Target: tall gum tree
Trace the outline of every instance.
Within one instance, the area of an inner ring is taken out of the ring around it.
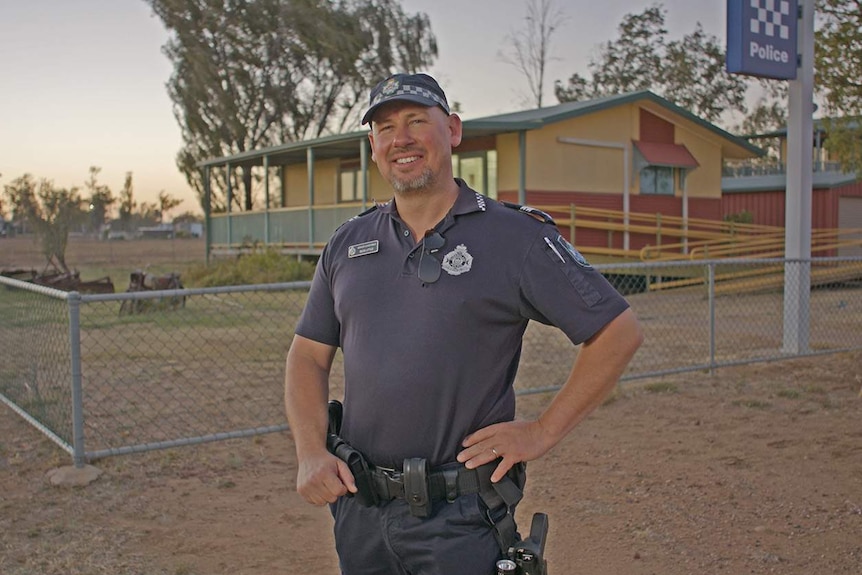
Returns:
[[[642,90],[650,90],[710,121],[716,121],[725,111],[734,110],[744,114],[747,110],[745,99],[747,84],[743,78],[727,73],[725,67],[725,53],[716,37],[705,33],[698,22],[693,32],[676,41],[668,41],[665,23],[666,11],[661,4],[656,4],[639,13],[625,15],[618,27],[618,38],[602,44],[598,54],[589,64],[590,78],[574,73],[565,84],[558,80],[555,84],[555,94],[561,102],[582,100]]]
[[[203,181],[197,163],[208,158],[232,155],[264,147],[358,128],[358,108],[365,103],[368,91],[374,83],[396,71],[412,72],[431,65],[437,55],[437,45],[426,14],[407,15],[396,0],[146,0],[171,35],[163,50],[175,67],[167,86],[184,142],[177,156],[177,165],[203,203]],[[250,210],[255,206],[254,179],[250,169],[238,169],[232,175],[231,187],[242,191],[231,198],[237,209]],[[216,190],[226,188],[227,174],[214,170],[215,186],[210,208],[214,211],[226,211],[228,198]]]

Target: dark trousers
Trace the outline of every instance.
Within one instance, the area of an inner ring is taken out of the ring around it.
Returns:
[[[477,494],[461,495],[452,503],[444,501],[435,502],[432,517],[420,518],[412,516],[405,500],[397,499],[377,507],[363,507],[352,498],[342,497],[331,507],[335,520],[334,531],[337,551],[343,575],[490,575],[494,573],[496,560],[503,557],[485,506]]]

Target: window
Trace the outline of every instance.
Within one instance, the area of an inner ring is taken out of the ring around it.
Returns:
[[[360,171],[358,166],[342,165],[340,168],[339,179],[338,202],[350,202],[360,200]]]
[[[645,194],[668,195],[674,195],[674,169],[670,167],[654,166],[647,166],[640,170],[640,193]]]
[[[496,199],[497,195],[497,155],[496,150],[489,150],[484,152],[458,154],[452,156],[453,174],[462,179],[472,188],[478,192]]]

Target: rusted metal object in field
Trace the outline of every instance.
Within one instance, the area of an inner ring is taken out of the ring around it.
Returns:
[[[0,271],[0,275],[64,291],[74,291],[82,293],[114,293],[115,287],[109,276],[87,281],[80,280],[79,271],[63,272],[56,269],[50,271],[46,270],[40,273],[33,269],[17,269]]]
[[[0,275],[14,279],[31,282],[37,275],[36,270],[31,268],[29,269],[18,268],[14,269],[6,269],[0,270]]]
[[[136,270],[130,273],[129,287],[125,289],[127,293],[147,291],[180,290],[184,288],[180,278],[180,274],[173,272],[159,276],[152,276],[143,270]],[[119,311],[120,315],[129,315],[165,309],[175,310],[185,306],[185,295],[172,295],[161,298],[153,299],[135,299],[123,300]]]

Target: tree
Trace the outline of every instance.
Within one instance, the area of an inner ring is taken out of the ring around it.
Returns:
[[[551,38],[566,19],[562,10],[554,6],[554,0],[527,0],[527,13],[524,27],[508,35],[505,41],[509,43],[508,50],[501,54],[504,60],[515,67],[526,79],[533,101],[538,108],[542,108],[546,66],[551,58],[550,53]]]
[[[146,0],[172,35],[163,49],[175,68],[167,85],[184,143],[177,157],[177,165],[202,200],[203,194],[202,176],[196,164],[208,158],[230,155],[280,143],[342,131],[359,125],[354,110],[363,103],[372,84],[393,71],[413,71],[431,64],[438,51],[426,14],[406,15],[396,0],[291,0]],[[250,168],[241,168],[233,171],[231,186],[242,191],[232,199],[244,210],[254,208],[253,178]],[[226,197],[214,193],[211,199],[213,212],[226,210]],[[211,176],[224,188],[228,174],[214,171]]]
[[[716,37],[706,34],[698,21],[694,31],[681,40],[667,43],[661,65],[661,90],[664,97],[684,108],[711,122],[717,121],[726,109],[746,112],[745,98],[747,89],[746,81],[737,75],[727,73],[725,52],[720,46]]]
[[[158,205],[159,219],[160,223],[164,221],[165,214],[174,208],[180,205],[183,201],[174,197],[162,190],[159,194],[158,199]]]
[[[98,175],[101,171],[101,167],[91,166],[89,169],[90,178],[85,182],[85,187],[89,193],[88,201],[90,218],[88,223],[91,232],[99,232],[102,226],[107,220],[109,210],[117,200],[113,195],[109,187],[98,183]]]
[[[819,26],[815,34],[815,83],[819,91],[824,95],[826,112],[830,117],[827,127],[829,135],[825,143],[826,149],[841,162],[845,170],[862,174],[862,85],[862,2],[858,0],[817,0]]]
[[[786,125],[787,119],[787,109],[782,103],[776,100],[768,100],[763,96],[757,103],[752,111],[745,117],[741,123],[732,128],[735,133],[752,136],[770,133]],[[751,142],[767,152],[763,158],[754,161],[760,163],[774,163],[780,160],[780,150],[781,142],[779,137],[760,137],[758,138],[751,138]]]
[[[592,78],[588,79],[576,73],[571,76],[566,87],[558,79],[555,83],[555,94],[560,102],[577,101],[653,88],[661,68],[660,52],[663,47],[667,31],[664,27],[664,10],[659,6],[652,6],[640,14],[626,14],[618,27],[620,38],[614,42],[609,41],[601,46],[598,60],[592,58],[589,65]]]
[[[137,205],[134,199],[132,175],[132,172],[127,172],[126,174],[123,188],[120,193],[119,198],[120,203],[119,210],[119,219],[124,232],[130,231],[132,216]]]
[[[3,187],[17,218],[23,218],[31,225],[41,243],[42,251],[49,265],[54,265],[57,269],[66,274],[70,273],[65,257],[69,233],[75,219],[81,216],[82,199],[77,188],[67,189],[56,189],[51,181],[43,179],[38,182],[28,173]]]
[[[581,100],[642,90],[651,90],[697,115],[713,122],[726,110],[747,111],[745,101],[746,81],[738,76],[727,73],[725,67],[725,55],[716,37],[706,34],[699,23],[691,34],[686,35],[682,40],[670,42],[666,41],[665,10],[660,3],[645,9],[641,14],[626,14],[618,27],[619,38],[603,45],[597,58],[590,61],[591,78],[587,79],[576,73],[570,77],[567,86],[558,80],[555,84],[555,93],[560,102]]]
[[[138,225],[144,224],[147,225],[151,225],[158,222],[161,222],[162,216],[157,203],[141,202],[139,210],[135,215]]]
[[[204,221],[202,216],[198,214],[194,213],[190,211],[186,211],[177,216],[173,218],[173,223],[201,223]]]

